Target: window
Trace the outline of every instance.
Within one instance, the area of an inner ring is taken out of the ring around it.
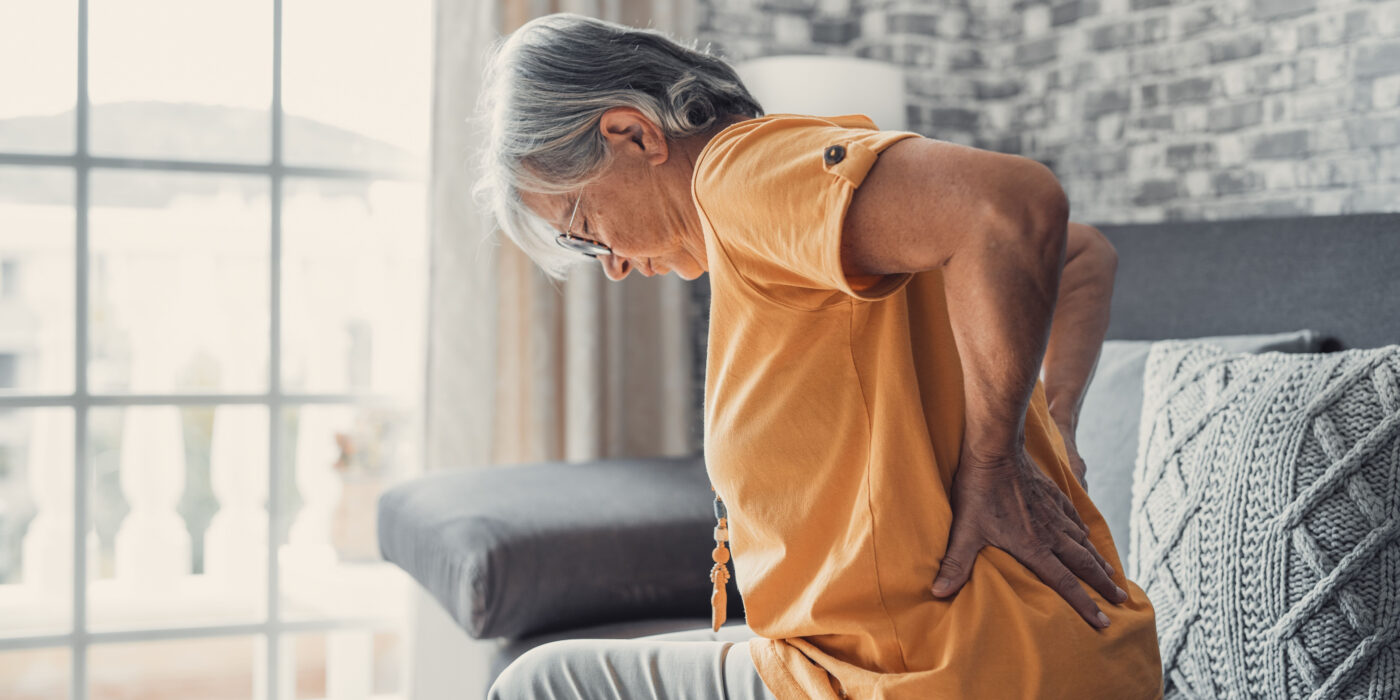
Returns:
[[[0,683],[7,698],[251,698],[392,697],[401,694],[408,580],[379,557],[374,531],[374,499],[387,484],[415,473],[419,462],[427,271],[427,179],[432,37],[430,0],[129,0],[79,1],[0,4],[0,204]]]

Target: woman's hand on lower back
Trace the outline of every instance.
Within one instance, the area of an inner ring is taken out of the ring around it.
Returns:
[[[976,557],[983,547],[990,545],[1008,552],[1059,594],[1093,627],[1107,627],[1107,618],[1080,584],[1081,579],[1111,603],[1126,602],[1127,594],[1112,581],[1113,570],[1093,546],[1083,522],[1067,496],[1035,464],[1022,445],[1012,456],[990,461],[972,461],[965,452],[954,479],[951,497],[953,519],[948,546],[931,591],[938,597],[952,596],[969,580]]]

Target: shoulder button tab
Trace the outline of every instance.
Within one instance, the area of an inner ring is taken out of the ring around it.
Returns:
[[[826,148],[823,154],[824,163],[829,166],[835,165],[843,160],[846,154],[846,150],[844,146],[838,145],[833,145]]]

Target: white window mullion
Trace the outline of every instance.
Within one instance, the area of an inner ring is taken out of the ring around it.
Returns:
[[[281,230],[283,183],[283,166],[282,43],[282,0],[273,0],[273,40],[271,126],[270,239],[269,255],[270,295],[270,339],[268,388],[271,400],[268,405],[268,490],[267,511],[268,525],[266,554],[268,558],[267,575],[267,610],[270,633],[265,637],[262,685],[266,700],[280,700],[280,693],[284,691],[281,648],[283,644],[282,635],[276,634],[275,627],[281,623],[279,546],[277,533],[281,530],[281,465],[282,425],[284,404],[281,400],[281,271],[282,253]]]
[[[88,430],[87,381],[89,285],[89,202],[88,132],[89,114],[88,85],[88,0],[78,0],[77,75],[75,114],[75,152],[77,159],[75,167],[75,286],[75,373],[74,440],[74,499],[72,615],[73,642],[70,648],[71,669],[69,697],[73,700],[87,700],[87,590],[88,532],[90,525],[90,480],[88,476]]]

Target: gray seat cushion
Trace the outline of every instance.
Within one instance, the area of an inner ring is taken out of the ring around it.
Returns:
[[[708,579],[713,545],[713,497],[701,457],[622,459],[582,463],[550,463],[454,470],[427,476],[389,489],[379,500],[378,528],[381,553],[420,582],[473,638],[521,638],[550,631],[647,618],[709,618],[710,583]],[[730,619],[742,621],[743,609],[736,581],[730,580]]]
[[[1154,340],[1111,340],[1104,343],[1099,361],[1082,403],[1076,441],[1081,456],[1085,461],[1089,495],[1108,524],[1121,558],[1126,561],[1130,553],[1129,529],[1132,476],[1137,452],[1139,419],[1142,407],[1144,371],[1148,354]],[[1317,352],[1321,341],[1312,331],[1302,331],[1263,335],[1224,336],[1196,339],[1220,346],[1231,352],[1244,353],[1281,352],[1302,353]]]

